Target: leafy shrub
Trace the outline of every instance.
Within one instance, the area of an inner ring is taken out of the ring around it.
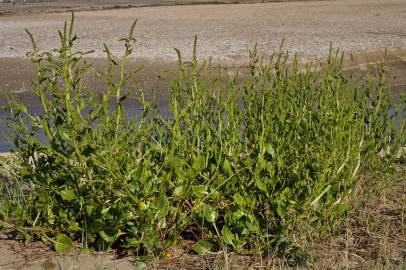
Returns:
[[[122,56],[113,56],[105,45],[108,69],[97,74],[104,82],[104,90],[98,94],[84,81],[90,67],[84,59],[87,53],[74,51],[73,17],[60,33],[61,47],[51,52],[41,52],[31,36],[34,50],[28,55],[36,66],[37,78],[32,90],[43,105],[43,115],[31,115],[27,108],[10,97],[8,125],[12,133],[18,165],[13,175],[24,188],[19,189],[24,195],[23,202],[5,198],[1,201],[0,214],[3,226],[12,225],[27,236],[32,235],[54,243],[57,250],[66,251],[72,244],[72,240],[81,240],[83,245],[102,249],[112,246],[134,249],[138,254],[156,254],[181,237],[199,241],[193,248],[198,253],[225,247],[240,252],[256,249],[265,250],[271,248],[292,249],[290,234],[299,232],[303,225],[315,227],[321,232],[331,229],[341,221],[347,210],[346,198],[352,195],[361,171],[384,171],[392,166],[399,149],[405,142],[405,122],[395,104],[385,81],[385,67],[380,67],[376,76],[368,76],[361,80],[350,81],[342,69],[339,54],[330,53],[326,63],[299,68],[298,62],[282,49],[268,57],[259,57],[255,49],[251,51],[249,73],[245,76],[230,77],[220,70],[215,72],[210,63],[198,63],[195,49],[192,61],[184,61],[179,51],[179,67],[172,75],[169,85],[169,115],[162,114],[157,104],[150,100],[132,83],[133,73],[126,73],[125,62],[132,53],[135,41],[133,34],[135,22],[127,38],[122,39],[125,51]],[[122,105],[126,98],[135,98],[143,107],[142,116],[128,115]]]

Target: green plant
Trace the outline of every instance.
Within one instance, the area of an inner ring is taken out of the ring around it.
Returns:
[[[11,226],[28,236],[33,235],[52,242],[58,251],[69,250],[73,240],[80,240],[83,245],[103,249],[113,246],[133,249],[138,254],[157,254],[180,238],[191,238],[197,242],[193,249],[198,253],[221,249],[247,253],[257,250],[264,252],[275,247],[293,263],[303,261],[306,256],[291,236],[309,226],[321,233],[329,231],[342,221],[348,209],[346,198],[352,194],[360,174],[365,170],[385,171],[393,167],[399,148],[405,144],[405,122],[386,84],[384,64],[378,73],[353,82],[344,74],[339,53],[330,52],[327,63],[299,68],[297,61],[282,49],[268,57],[259,57],[255,48],[250,53],[251,62],[248,76],[229,77],[219,69],[215,72],[210,62],[197,62],[196,38],[192,60],[185,62],[178,51],[179,66],[170,79],[169,115],[162,114],[154,101],[146,99],[142,90],[137,90],[132,80],[135,74],[125,71],[125,62],[132,53],[135,40],[133,36],[134,23],[127,38],[122,39],[125,51],[122,56],[114,56],[105,45],[108,69],[97,74],[104,82],[104,90],[98,94],[82,80],[89,74],[89,66],[83,58],[87,53],[74,51],[73,17],[60,33],[61,47],[53,52],[40,52],[31,34],[34,50],[28,55],[36,66],[38,77],[32,89],[41,102],[44,114],[32,115],[24,105],[9,97],[9,125],[15,145],[14,153],[18,159],[14,177],[26,187],[18,191],[24,195],[23,203],[7,199],[1,200],[0,215],[3,226]],[[143,106],[142,116],[128,116],[123,105],[125,98],[133,98]]]

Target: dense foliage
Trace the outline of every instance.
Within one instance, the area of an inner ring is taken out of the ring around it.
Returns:
[[[132,79],[135,75],[125,70],[125,62],[132,53],[135,40],[133,36],[134,24],[128,37],[122,39],[125,51],[122,56],[113,56],[105,45],[108,69],[97,74],[104,82],[104,90],[97,94],[83,79],[89,75],[89,66],[84,62],[85,53],[75,51],[73,46],[77,38],[73,33],[73,19],[60,34],[61,47],[51,52],[40,52],[33,39],[34,49],[29,55],[36,68],[38,77],[33,85],[33,91],[42,104],[43,115],[31,115],[27,108],[10,97],[8,125],[13,136],[16,167],[11,179],[2,184],[7,194],[0,202],[0,218],[3,226],[11,226],[28,237],[33,236],[53,242],[57,251],[69,250],[73,240],[80,240],[84,246],[102,249],[112,246],[130,248],[141,254],[156,254],[182,237],[195,240],[194,250],[199,253],[212,250],[227,249],[239,252],[284,247],[293,241],[291,235],[305,226],[311,226],[323,232],[339,224],[348,209],[346,198],[352,195],[360,174],[364,170],[386,171],[392,166],[400,147],[405,144],[405,123],[385,81],[385,70],[382,65],[375,75],[352,81],[343,73],[339,54],[330,53],[326,63],[299,68],[297,61],[282,50],[268,57],[259,57],[255,49],[250,52],[251,63],[247,75],[231,77],[207,63],[199,64],[196,57],[196,47],[191,61],[183,61],[179,52],[179,67],[172,74],[169,84],[169,114],[162,114],[155,102],[146,98],[143,91],[137,89]],[[135,98],[143,108],[141,115],[128,115],[122,105],[126,98]]]

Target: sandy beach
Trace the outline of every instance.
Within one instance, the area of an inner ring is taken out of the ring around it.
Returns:
[[[299,1],[297,0],[113,0],[115,1],[109,0],[1,0],[0,4],[0,16],[47,13],[54,13],[76,11],[74,12],[83,11],[93,11],[113,9],[122,9],[138,7],[171,6],[186,5],[229,4],[265,3],[272,2],[288,2]],[[310,0],[298,0],[301,1],[312,1]],[[320,0],[324,2],[329,0]]]
[[[138,44],[134,56],[166,62],[176,60],[176,55],[173,48],[179,48],[186,56],[190,55],[194,35],[198,34],[199,44],[198,51],[201,56],[210,57],[230,63],[239,63],[246,59],[249,49],[258,44],[259,49],[264,52],[273,51],[285,38],[285,47],[294,53],[307,57],[320,57],[327,54],[330,44],[346,51],[355,51],[374,48],[406,47],[406,2],[402,0],[343,0],[339,1],[317,1],[221,5],[189,5],[146,7],[76,12],[76,31],[79,37],[78,50],[96,50],[92,57],[103,57],[102,45],[105,41],[114,53],[120,53],[123,49],[118,39],[126,34],[133,20],[138,19],[136,34]],[[0,57],[22,57],[32,47],[24,30],[26,28],[33,32],[41,49],[48,50],[58,46],[57,29],[61,28],[64,21],[69,20],[70,13],[55,13],[44,11],[44,13],[0,16]]]

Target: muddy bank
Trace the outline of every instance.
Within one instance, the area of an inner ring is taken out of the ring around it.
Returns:
[[[339,51],[344,54],[343,61],[343,65],[344,69],[351,73],[358,74],[365,72],[371,66],[375,66],[381,63],[386,63],[388,69],[391,82],[393,88],[398,89],[406,89],[406,46],[404,47],[390,48],[370,49],[355,51]],[[139,70],[136,77],[135,85],[159,97],[164,96],[167,88],[167,79],[170,78],[171,71],[176,70],[178,65],[177,61],[163,61],[145,58],[128,59],[126,66],[127,71]],[[35,80],[35,68],[29,59],[21,57],[5,57],[0,59],[0,92],[10,91],[21,98],[30,94],[32,81]],[[97,71],[104,71],[107,67],[105,58],[97,58],[87,57],[86,62],[92,65],[90,69],[88,79],[96,90],[101,89],[102,85],[96,78]],[[238,70],[243,77],[249,62],[248,56],[244,56],[237,64],[233,62],[221,62],[221,68],[231,76]],[[308,63],[319,62],[324,62],[326,58],[298,57],[299,65],[303,67]],[[216,62],[213,66],[217,68]]]

